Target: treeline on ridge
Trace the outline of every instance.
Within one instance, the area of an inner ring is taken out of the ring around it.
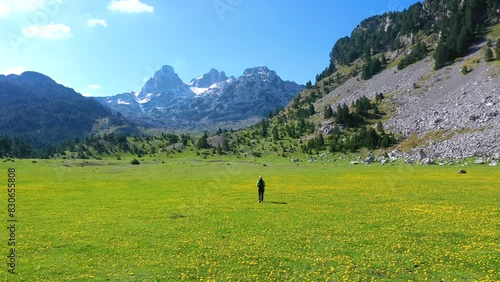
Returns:
[[[330,53],[330,61],[328,67],[316,76],[317,82],[331,75],[337,70],[337,66],[351,65],[355,60],[365,57],[370,57],[377,54],[400,49],[404,46],[400,40],[401,36],[440,34],[440,40],[434,56],[436,69],[441,68],[458,57],[465,55],[471,45],[490,23],[498,22],[497,10],[500,9],[500,1],[494,0],[425,0],[425,6],[419,2],[400,12],[390,12],[368,18],[362,21],[353,31],[350,36],[343,37],[335,43]],[[400,65],[400,69],[422,58],[425,46],[417,46],[415,51]]]

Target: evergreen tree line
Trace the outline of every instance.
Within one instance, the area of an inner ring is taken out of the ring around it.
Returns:
[[[324,118],[329,119],[333,118],[337,125],[356,126],[356,125],[366,123],[366,118],[373,117],[377,117],[380,113],[377,104],[381,102],[384,98],[383,94],[381,93],[376,95],[375,103],[372,103],[365,95],[358,99],[351,105],[351,109],[346,103],[338,104],[334,112],[330,105],[325,106],[324,111]]]
[[[377,59],[378,58],[372,59],[371,57],[367,57],[365,65],[362,68],[362,73],[361,77],[363,80],[367,80],[371,78],[376,74],[382,70],[382,68],[383,64],[382,64],[381,60]]]
[[[424,43],[417,39],[416,40],[417,42],[415,47],[411,52],[410,54],[402,58],[397,67],[399,71],[400,70],[404,69],[406,67],[423,59],[426,57],[428,52],[427,47]]]
[[[26,158],[35,157],[36,153],[24,140],[18,137],[10,138],[7,136],[0,136],[0,158]]]
[[[302,151],[310,154],[314,151],[319,152],[323,150],[327,150],[330,152],[355,152],[362,148],[366,148],[372,150],[379,148],[386,148],[396,143],[397,141],[393,135],[384,131],[380,122],[377,126],[377,130],[371,127],[362,126],[354,129],[354,131],[349,134],[340,132],[338,129],[333,131],[327,136],[326,140],[321,133],[316,137],[309,139],[305,144],[301,145]]]
[[[196,146],[198,149],[214,149],[213,153],[217,153],[218,155],[222,155],[227,153],[228,152],[232,151],[229,140],[225,135],[223,138],[222,146],[221,144],[217,144],[215,147],[210,144],[208,139],[209,137],[207,132],[204,132],[204,133],[201,138],[197,141]],[[227,133],[227,130],[225,131],[220,130],[215,134],[220,136],[224,133]]]
[[[192,142],[191,136],[187,134],[178,135],[171,133],[163,133],[158,136],[147,135],[128,137],[124,134],[118,133],[106,133],[101,135],[93,134],[89,135],[82,140],[76,139],[64,142],[55,147],[47,147],[41,154],[41,158],[49,158],[58,155],[63,157],[69,154],[73,157],[81,159],[88,159],[94,157],[109,155],[116,155],[129,153],[141,157],[148,154],[156,154],[172,144],[181,143],[185,146]]]
[[[429,18],[422,17],[423,13],[423,8],[420,2],[401,12],[392,12],[368,18],[362,21],[358,27],[353,31],[350,37],[345,37],[338,40],[335,44],[330,54],[330,64],[349,65],[357,59],[366,56],[400,48],[400,44],[398,36],[416,33],[420,30],[426,29],[430,29]],[[385,29],[388,18],[391,24]]]
[[[357,59],[392,50],[396,50],[403,47],[398,37],[421,33],[425,35],[436,33],[442,36],[435,53],[435,68],[439,69],[456,58],[465,55],[473,42],[489,23],[498,20],[496,12],[500,7],[500,1],[496,0],[427,0],[427,6],[425,11],[423,5],[419,2],[400,12],[391,12],[365,19],[353,31],[350,36],[343,37],[336,42],[331,50],[329,66],[315,77],[317,82],[333,74],[336,70],[336,65],[349,65]],[[417,46],[411,54],[403,59],[399,68],[401,69],[423,58],[427,53],[425,46]],[[370,71],[370,65],[368,62],[364,74],[368,78],[375,73]],[[391,24],[386,26],[388,20]]]
[[[491,10],[495,10],[500,7],[499,1],[493,0],[452,0],[448,2],[448,6],[451,13],[449,17],[443,17],[439,24],[439,30],[441,34],[441,39],[436,50],[434,55],[435,63],[435,69],[439,69],[443,67],[448,63],[459,57],[466,55],[470,46],[476,39],[476,35],[480,34],[484,30],[487,19],[492,14]]]
[[[324,119],[334,119],[336,126],[329,135],[325,138],[321,133],[317,136],[308,140],[305,144],[301,145],[301,149],[306,153],[312,153],[314,149],[317,152],[328,149],[331,152],[355,152],[363,147],[372,150],[378,148],[386,148],[398,142],[392,134],[385,132],[380,121],[377,123],[375,128],[367,126],[367,118],[380,118],[380,113],[378,109],[378,104],[383,101],[384,96],[381,92],[375,96],[375,101],[371,102],[366,96],[363,96],[352,103],[350,108],[345,103],[338,104],[335,111],[329,106],[325,106],[324,115]],[[341,125],[344,126],[344,130],[339,129]]]

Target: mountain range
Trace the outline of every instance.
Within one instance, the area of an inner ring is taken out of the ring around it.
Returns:
[[[207,73],[192,79],[188,84],[182,81],[171,66],[165,65],[148,80],[140,91],[125,93],[109,97],[95,98],[104,105],[134,121],[153,127],[172,129],[203,130],[213,130],[219,127],[230,128],[239,128],[254,124],[264,117],[287,105],[305,87],[289,81],[283,81],[275,72],[265,67],[257,67],[246,69],[240,77],[227,77],[225,73],[212,69]]]
[[[213,130],[219,127],[234,128],[253,125],[273,111],[287,105],[291,99],[301,91],[304,87],[292,82],[284,81],[273,71],[265,67],[248,68],[240,78],[227,77],[225,73],[212,69],[207,73],[193,79],[187,84],[180,79],[171,66],[165,65],[148,80],[140,91],[120,94],[112,97],[91,98],[83,96],[72,89],[57,83],[46,75],[31,71],[24,72],[20,75],[0,75],[0,112],[0,135],[11,137],[20,137],[34,148],[44,148],[56,145],[66,141],[80,140],[93,133],[115,132],[129,135],[139,133],[137,126],[170,129],[201,130]]]

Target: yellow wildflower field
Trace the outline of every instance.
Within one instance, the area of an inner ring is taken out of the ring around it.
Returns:
[[[3,281],[346,281],[500,281],[500,173],[498,168],[478,165],[465,167],[467,174],[457,175],[458,166],[361,165],[357,166],[337,163],[282,163],[266,164],[228,159],[223,161],[176,160],[164,162],[146,161],[136,166],[124,161],[97,161],[39,160],[36,164],[26,160],[0,164],[6,191],[8,168],[16,168],[16,275],[8,272],[8,231],[5,227],[1,252],[5,254],[0,276]],[[266,180],[264,202],[259,204],[256,184],[259,174]],[[5,191],[0,199],[7,206],[8,197]],[[8,215],[6,207],[3,213],[7,225]]]

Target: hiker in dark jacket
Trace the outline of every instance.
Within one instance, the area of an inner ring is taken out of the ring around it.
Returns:
[[[257,182],[256,186],[258,187],[259,203],[262,203],[264,199],[265,182],[264,181],[262,177],[263,176],[259,176],[259,180]]]

